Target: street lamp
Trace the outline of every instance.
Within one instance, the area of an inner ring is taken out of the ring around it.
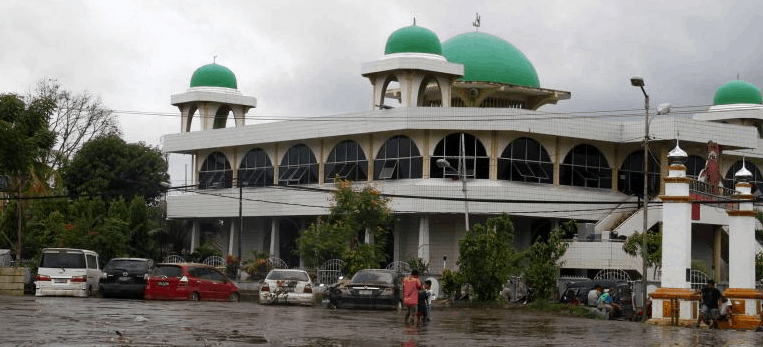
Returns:
[[[466,176],[465,171],[465,165],[460,165],[458,170],[452,167],[448,161],[443,158],[439,158],[441,159],[437,159],[436,164],[439,168],[445,168],[453,170],[458,172],[458,175],[462,182],[462,191],[464,195],[464,204],[465,226],[465,230],[470,231],[469,222],[468,202],[467,195]],[[463,160],[463,155],[461,159]]]
[[[635,76],[630,79],[632,86],[639,87],[644,95],[645,99],[645,134],[643,143],[644,149],[644,163],[643,168],[644,172],[643,193],[643,229],[641,250],[642,262],[642,301],[643,309],[642,319],[645,320],[647,315],[646,308],[647,310],[647,258],[648,254],[647,245],[648,215],[648,179],[649,147],[649,97],[644,88],[645,83],[642,77]]]

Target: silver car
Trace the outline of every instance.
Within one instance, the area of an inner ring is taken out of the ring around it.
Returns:
[[[272,269],[263,281],[259,294],[259,302],[262,304],[292,304],[313,305],[313,283],[306,271],[295,269]]]

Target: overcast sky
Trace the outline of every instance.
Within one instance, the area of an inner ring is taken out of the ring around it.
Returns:
[[[557,105],[541,107],[542,112],[642,109],[644,96],[628,82],[632,75],[643,75],[653,106],[667,101],[676,106],[711,105],[716,88],[737,77],[763,88],[763,47],[759,44],[763,30],[763,4],[755,0],[739,1],[576,1],[356,1],[60,1],[0,1],[0,93],[24,93],[42,78],[53,78],[75,93],[86,90],[101,97],[106,106],[115,110],[177,114],[170,116],[120,114],[120,125],[128,142],[142,141],[158,147],[162,135],[180,132],[179,110],[170,105],[170,95],[187,91],[193,70],[215,59],[235,73],[241,93],[258,98],[258,107],[247,116],[271,118],[327,115],[368,110],[372,86],[359,73],[361,63],[381,58],[387,37],[397,29],[415,22],[435,32],[442,42],[475,28],[471,25],[477,12],[481,13],[481,31],[499,36],[520,49],[534,65],[543,88],[571,91],[572,98]],[[173,185],[183,179],[173,172]]]

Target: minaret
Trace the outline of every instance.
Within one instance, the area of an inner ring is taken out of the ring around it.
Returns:
[[[752,175],[746,168],[743,161],[742,168],[735,174],[736,184],[736,194],[732,197],[735,201],[727,212],[729,217],[729,287],[723,294],[732,301],[733,309],[733,329],[754,329],[761,325],[760,308],[763,295],[755,289],[755,222],[756,213],[752,206],[755,198],[751,193],[752,186],[750,182]]]
[[[678,145],[667,155],[670,162],[668,169],[669,173],[665,180],[665,194],[659,197],[663,202],[662,253],[662,285],[651,295],[653,299],[652,308],[652,323],[659,324],[675,324],[688,325],[694,323],[692,300],[694,292],[691,288],[689,279],[691,264],[691,198],[689,192],[690,179],[686,175],[686,168],[683,162],[688,156]]]

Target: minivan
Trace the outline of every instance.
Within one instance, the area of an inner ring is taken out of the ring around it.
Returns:
[[[99,283],[101,275],[97,253],[89,250],[64,248],[47,248],[42,250],[38,273],[35,279],[36,296],[66,296],[87,297],[96,294],[99,289]]]

